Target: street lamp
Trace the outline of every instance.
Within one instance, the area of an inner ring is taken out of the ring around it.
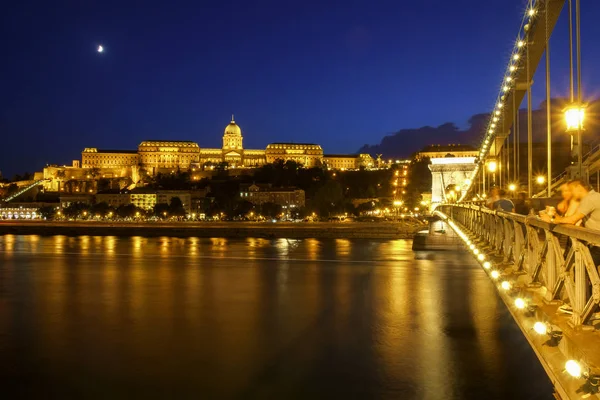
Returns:
[[[576,138],[577,152],[577,171],[579,178],[582,178],[582,133],[584,129],[585,110],[586,106],[583,104],[574,102],[564,109],[566,128],[567,133],[572,135]]]
[[[542,175],[540,175],[536,177],[536,181],[539,185],[543,185],[545,182],[545,177]]]

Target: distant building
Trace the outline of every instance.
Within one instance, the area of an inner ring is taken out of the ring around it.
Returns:
[[[264,185],[252,184],[250,185],[240,185],[240,198],[255,205],[260,205],[266,203],[274,203],[286,208],[305,207],[305,193],[303,190],[296,188],[274,188],[269,185]]]
[[[178,170],[183,171],[199,172],[208,167],[212,169],[224,162],[230,168],[253,168],[278,161],[294,161],[306,167],[312,167],[326,165],[331,169],[343,169],[374,168],[376,163],[369,154],[337,155],[324,156],[322,146],[312,143],[292,143],[278,142],[268,144],[265,149],[244,149],[242,131],[232,116],[230,123],[225,127],[222,138],[222,148],[202,148],[194,141],[158,140],[142,141],[136,150],[109,150],[92,147],[84,148],[81,154],[81,161],[74,160],[71,166],[48,165],[39,177],[47,180],[43,187],[49,191],[95,193],[96,186],[89,183],[101,178],[113,179],[122,178],[121,189],[137,184],[147,175],[155,175],[159,173],[173,173]]]
[[[323,155],[323,163],[327,168],[332,169],[347,170],[365,168],[372,168],[375,166],[375,162],[373,158],[368,154],[354,154],[350,155]]]
[[[320,145],[309,143],[270,143],[265,150],[266,162],[269,163],[273,163],[279,160],[284,161],[294,161],[307,167],[319,166],[323,159],[323,151]]]
[[[424,147],[421,151],[416,154],[415,159],[418,161],[427,158],[432,159],[436,158],[453,157],[477,157],[480,151],[474,147],[469,145],[453,144],[449,144],[447,145],[431,145]]]

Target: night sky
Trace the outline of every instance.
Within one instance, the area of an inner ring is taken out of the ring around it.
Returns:
[[[220,147],[223,130],[233,112],[243,131],[245,148],[262,148],[274,141],[317,142],[329,153],[355,152],[361,145],[378,143],[384,135],[406,128],[454,122],[464,128],[470,115],[491,110],[527,3],[523,0],[486,1],[476,0],[433,0],[411,1],[354,0],[334,1],[289,0],[235,1],[25,1],[5,3],[0,18],[1,47],[0,80],[0,169],[7,176],[19,172],[40,170],[47,163],[70,163],[86,147],[135,149],[143,139],[194,140],[202,147]],[[600,54],[596,49],[600,34],[600,0],[582,0],[583,79],[586,99],[600,94]],[[552,82],[553,95],[566,95],[568,88],[566,12],[562,16],[553,38]],[[536,75],[535,105],[544,99],[543,75]],[[97,45],[103,44],[105,53],[96,53]]]

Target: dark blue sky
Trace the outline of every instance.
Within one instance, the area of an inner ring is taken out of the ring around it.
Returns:
[[[144,139],[195,140],[203,147],[220,147],[222,133],[232,111],[243,131],[245,148],[263,148],[272,141],[318,142],[330,153],[355,152],[363,143],[378,143],[384,135],[401,129],[452,122],[464,127],[469,116],[492,108],[527,1],[523,0],[488,1],[472,0],[383,1],[375,0],[314,1],[310,0],[212,1],[22,1],[3,6],[0,28],[2,50],[0,98],[0,169],[7,174],[38,170],[46,163],[64,163],[79,158],[83,147],[120,148],[134,149]],[[589,95],[598,93],[600,54],[595,50],[600,36],[600,1],[582,0],[584,83]],[[553,37],[553,93],[562,95],[567,93],[567,22],[563,16]],[[543,99],[543,78],[537,77],[536,104]],[[95,50],[99,43],[107,50],[99,55]]]

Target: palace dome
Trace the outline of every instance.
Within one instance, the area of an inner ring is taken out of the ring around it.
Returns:
[[[241,128],[236,124],[234,120],[234,116],[232,114],[232,118],[230,123],[226,126],[224,131],[224,135],[229,136],[240,136],[242,135]]]

